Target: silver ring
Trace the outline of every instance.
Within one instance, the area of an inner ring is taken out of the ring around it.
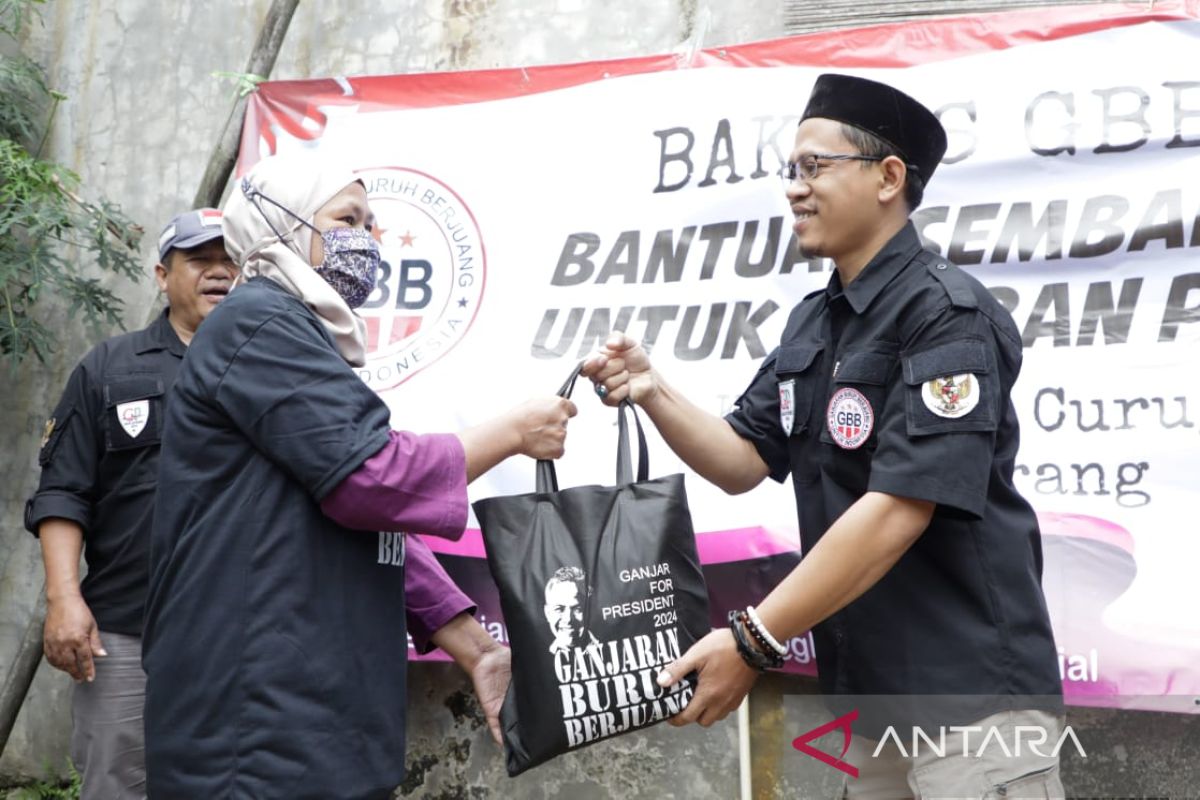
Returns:
[[[605,399],[608,395],[608,391],[606,387],[601,384],[597,384],[595,388],[595,392],[601,400]]]

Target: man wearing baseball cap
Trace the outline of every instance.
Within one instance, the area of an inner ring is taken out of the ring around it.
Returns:
[[[148,552],[164,405],[189,341],[204,318],[229,292],[239,271],[223,246],[220,210],[200,209],[176,215],[159,236],[154,277],[167,299],[167,307],[147,328],[105,340],[79,362],[44,430],[39,457],[42,471],[38,489],[26,504],[25,527],[41,539],[47,603],[43,650],[49,663],[75,678],[71,756],[82,777],[82,800],[145,798],[142,713],[145,679],[141,664],[142,618],[148,580]],[[78,569],[82,553],[89,567],[81,585]]]

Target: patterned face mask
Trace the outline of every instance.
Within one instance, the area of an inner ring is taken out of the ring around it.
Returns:
[[[324,263],[313,268],[343,299],[351,309],[356,309],[364,303],[375,288],[381,257],[378,245],[368,230],[354,228],[335,228],[322,232],[283,205],[264,194],[251,184],[248,178],[243,178],[241,189],[251,203],[259,212],[282,243],[284,237],[273,225],[258,202],[264,200],[274,205],[322,237],[324,252]]]
[[[314,269],[346,302],[351,309],[356,309],[364,303],[375,288],[381,257],[377,242],[367,230],[355,228],[333,228],[320,234],[324,248],[324,262]]]

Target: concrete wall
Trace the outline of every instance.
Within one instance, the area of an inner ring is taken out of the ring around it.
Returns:
[[[108,281],[128,305],[127,328],[136,328],[152,317],[161,303],[151,279],[152,244],[167,217],[189,205],[231,104],[232,85],[211,75],[212,71],[242,71],[270,1],[60,0],[44,8],[44,23],[28,29],[25,50],[47,66],[52,84],[71,96],[56,116],[47,154],[76,170],[92,191],[101,190],[148,232],[142,256],[148,272],[142,282]],[[707,23],[706,47],[783,36],[804,4],[759,0],[705,4],[698,0],[396,0],[389,2],[346,1],[300,4],[272,78],[512,67],[650,54],[674,49]],[[709,730],[665,727],[603,743],[510,781],[470,699],[470,686],[454,667],[416,664],[411,676],[409,777],[402,793],[422,797],[732,797],[738,790],[736,726],[731,719]],[[22,530],[20,510],[37,481],[36,448],[42,425],[74,363],[99,336],[82,328],[65,309],[56,310],[64,342],[48,364],[30,364],[0,389],[0,675],[5,676],[42,588],[37,542]],[[1080,793],[1097,794],[1135,778],[1148,793],[1177,796],[1200,792],[1200,718],[1109,712],[1081,712],[1077,717],[1104,734],[1104,750],[1085,764],[1068,764],[1069,779]],[[834,795],[839,773],[790,749],[791,738],[829,719],[807,681],[775,679],[763,682],[752,698],[757,797]],[[63,771],[69,727],[69,678],[43,664],[0,763],[0,781]],[[823,4],[812,3],[814,19]]]

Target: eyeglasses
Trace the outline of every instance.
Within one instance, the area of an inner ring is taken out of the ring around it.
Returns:
[[[802,157],[796,162],[790,161],[784,164],[781,174],[781,179],[785,187],[789,186],[800,178],[807,182],[816,178],[822,167],[821,161],[851,161],[849,160],[876,162],[883,161],[887,156],[871,156],[855,154],[810,154]]]

